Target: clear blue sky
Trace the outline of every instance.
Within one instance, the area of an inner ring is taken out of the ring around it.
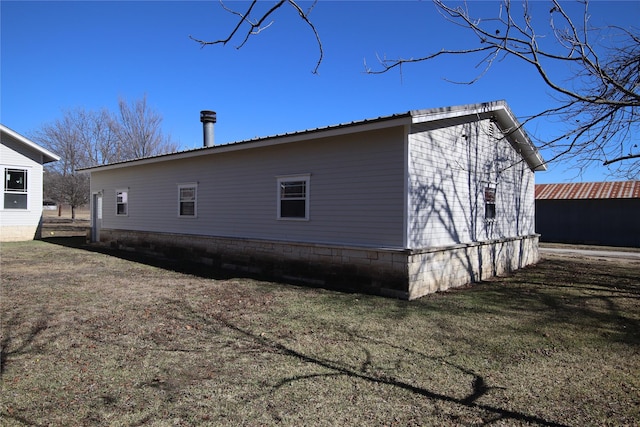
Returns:
[[[28,137],[43,125],[62,116],[63,110],[77,108],[115,110],[119,96],[131,101],[147,95],[149,104],[164,117],[163,127],[183,149],[202,146],[202,130],[198,111],[208,109],[217,111],[216,143],[223,143],[382,116],[418,109],[505,99],[518,117],[526,117],[554,104],[548,90],[528,68],[513,60],[498,62],[488,75],[472,86],[450,84],[444,78],[465,80],[476,76],[475,62],[467,58],[445,58],[432,62],[406,66],[401,75],[396,71],[381,75],[365,75],[363,61],[376,66],[376,55],[391,57],[417,57],[440,49],[469,46],[469,36],[444,20],[429,1],[320,1],[310,16],[321,37],[326,56],[317,75],[312,74],[318,51],[314,36],[292,10],[286,9],[274,16],[274,24],[237,51],[232,45],[201,48],[189,36],[213,40],[227,36],[237,19],[223,10],[217,1],[112,1],[106,2],[0,1],[1,24],[1,123]],[[593,24],[639,25],[640,1],[600,1],[590,5]],[[606,169],[594,169],[579,177],[564,164],[552,164],[549,171],[537,174],[537,183],[606,180]],[[469,2],[480,15],[489,15],[500,6],[497,1]],[[548,18],[549,2],[533,1],[530,5],[543,20]],[[558,124],[548,123],[526,129],[542,138]],[[228,1],[228,7],[245,9],[247,2]],[[264,1],[262,7],[274,4]]]

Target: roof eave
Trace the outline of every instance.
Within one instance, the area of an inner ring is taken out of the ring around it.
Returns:
[[[515,117],[512,112],[505,103],[495,109],[495,113],[496,119],[507,137],[529,166],[535,172],[547,170],[547,166],[538,149],[532,142],[523,127]]]
[[[135,165],[142,165],[171,160],[185,159],[205,155],[219,154],[229,152],[261,147],[265,147],[309,140],[345,135],[353,133],[407,125],[411,123],[411,113],[406,113],[361,121],[348,123],[286,134],[272,136],[200,148],[150,157],[78,169],[81,172],[90,172],[114,169]]]
[[[44,148],[9,128],[1,124],[0,125],[0,130],[25,145],[34,150],[38,152],[42,155],[43,164],[44,164],[60,160],[60,156],[59,156]]]
[[[521,155],[528,165],[534,171],[542,171],[547,170],[546,163],[524,130],[522,126],[515,117],[504,100],[497,101],[440,108],[425,110],[416,110],[412,111],[413,117],[413,123],[420,123],[431,122],[453,118],[468,116],[483,118],[491,118],[496,120],[514,147]]]
[[[505,102],[501,100],[492,102],[423,110],[415,110],[405,113],[365,120],[296,132],[218,145],[122,162],[79,169],[83,172],[90,172],[121,168],[133,165],[141,165],[170,160],[184,159],[199,156],[289,143],[345,135],[352,133],[427,122],[433,122],[455,117],[472,116],[484,118],[490,117],[497,121],[511,143],[533,171],[543,171],[547,169],[545,162],[536,148]]]

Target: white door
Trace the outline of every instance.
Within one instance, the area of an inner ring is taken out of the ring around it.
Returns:
[[[99,242],[100,238],[100,232],[102,217],[102,194],[98,193],[93,194],[91,210],[92,210],[91,220],[91,242]]]

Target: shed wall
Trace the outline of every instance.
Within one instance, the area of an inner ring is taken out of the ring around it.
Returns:
[[[587,244],[628,247],[640,247],[640,199],[592,199],[554,200],[536,200],[536,231],[541,235],[540,240],[544,242]]]
[[[404,217],[404,127],[396,127],[330,138],[228,152],[217,152],[192,158],[92,172],[91,192],[103,192],[102,228],[183,234],[383,247],[403,247]],[[277,176],[310,174],[309,221],[277,220],[278,191]],[[178,217],[178,184],[197,182],[197,218]],[[128,189],[128,216],[116,216],[115,193],[119,189]]]
[[[534,225],[534,173],[493,123],[489,120],[472,121],[468,118],[459,118],[437,123],[438,127],[428,124],[414,125],[409,140],[409,178],[408,225],[409,247],[414,249],[446,246],[531,235],[535,234]],[[485,190],[488,186],[496,189],[496,218],[485,220]]]

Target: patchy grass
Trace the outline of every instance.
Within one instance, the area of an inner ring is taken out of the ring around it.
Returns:
[[[0,424],[8,426],[31,425],[321,425],[636,425],[640,419],[640,267],[639,263],[550,258],[508,277],[408,302],[356,294],[346,294],[239,278],[218,278],[177,272],[107,254],[55,244],[50,241],[2,244],[0,370],[1,374]]]

